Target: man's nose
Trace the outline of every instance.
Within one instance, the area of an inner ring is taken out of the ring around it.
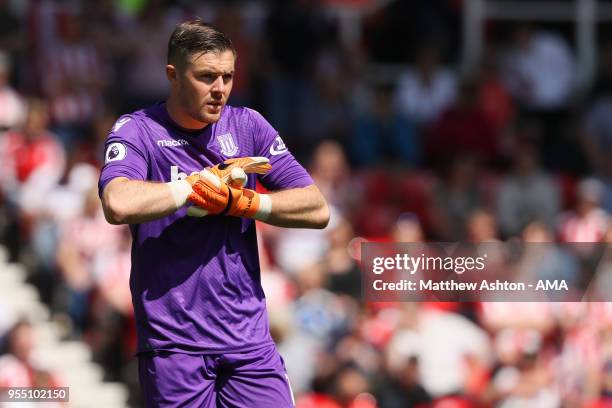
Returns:
[[[223,78],[220,74],[215,80],[213,83],[211,88],[211,92],[216,93],[222,93],[224,88],[224,85]]]

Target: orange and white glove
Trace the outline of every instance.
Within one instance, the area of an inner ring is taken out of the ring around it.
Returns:
[[[184,180],[180,180],[168,183],[178,208],[182,207],[188,201],[195,202],[189,198],[194,192],[193,187],[197,181],[202,178],[202,174],[206,174],[205,179],[216,185],[216,181],[211,181],[210,175],[214,176],[224,184],[237,189],[241,189],[247,183],[247,173],[264,174],[271,169],[268,158],[262,157],[244,157],[242,158],[229,159],[220,164],[205,169],[201,172],[194,172]],[[214,214],[210,210],[216,211],[213,208],[207,209],[201,206],[201,202],[196,206],[191,206],[187,213],[191,216],[202,217],[209,214]],[[265,204],[263,208],[265,214]]]
[[[204,169],[199,174],[192,186],[192,192],[187,199],[195,205],[188,210],[188,214],[194,216],[217,215],[226,215],[240,217],[252,218],[260,220],[267,220],[271,211],[271,200],[269,196],[264,194],[260,194],[253,190],[242,188],[242,185],[235,187],[230,183],[225,183],[209,169]],[[231,179],[237,180],[241,180],[242,178],[240,173],[244,174],[244,179],[246,179],[246,173],[241,168],[237,168],[231,171]]]
[[[246,177],[243,183],[240,172],[236,172],[232,173],[233,170],[238,168],[243,170],[245,174],[250,174],[254,173],[259,174],[265,174],[272,168],[267,157],[243,157],[241,158],[227,159],[222,163],[214,166],[208,169],[214,174],[218,176],[223,182],[236,186],[241,187],[246,183]]]

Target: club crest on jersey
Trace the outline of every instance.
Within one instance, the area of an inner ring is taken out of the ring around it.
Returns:
[[[221,153],[226,157],[230,157],[235,156],[238,152],[238,147],[231,133],[227,133],[222,135],[217,136],[217,140],[220,146]]]
[[[110,162],[124,159],[126,155],[126,147],[122,143],[114,142],[116,143],[111,143],[108,147],[106,151],[105,158],[105,164]]]

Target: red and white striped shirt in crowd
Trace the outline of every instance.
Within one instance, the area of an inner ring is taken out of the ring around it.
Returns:
[[[65,384],[61,377],[53,373],[38,370],[35,366],[20,360],[10,353],[0,357],[0,387],[25,387],[29,388],[38,387],[63,387]],[[36,407],[43,406],[47,408],[56,408],[65,407],[66,403],[56,402],[39,403],[22,403],[24,407]],[[9,403],[4,404],[0,401],[0,407],[9,406]]]
[[[560,230],[560,240],[563,242],[603,242],[610,222],[608,214],[600,208],[596,208],[581,216],[575,213],[567,214],[562,220]]]
[[[92,41],[83,38],[83,33],[79,33],[79,27],[85,24],[77,10],[69,3],[63,3],[50,0],[39,0],[28,4],[28,36],[31,54],[30,59],[35,62],[35,70],[38,78],[36,92],[40,92],[45,98],[49,106],[51,117],[55,123],[66,124],[85,123],[91,119],[102,102],[102,89],[108,82],[108,75],[110,68],[106,54]]]
[[[0,357],[0,387],[34,387],[34,371],[30,366],[21,361],[11,354],[8,354]]]
[[[33,138],[28,138],[22,131],[13,130],[0,136],[0,189],[5,191],[24,188],[29,184],[36,184],[36,190],[43,192],[57,184],[63,174],[65,166],[65,153],[61,145],[53,134],[45,131]]]
[[[96,258],[94,267],[95,279],[100,290],[106,301],[117,311],[127,316],[133,316],[133,311],[132,302],[129,282],[130,278],[131,264],[131,253],[129,247],[122,250],[111,249],[100,252]]]
[[[23,100],[17,92],[8,86],[0,87],[0,130],[13,128],[22,125],[26,112]]]
[[[94,44],[82,42],[73,44],[59,43],[43,54],[42,63],[45,68],[42,78],[43,92],[47,101],[52,119],[57,123],[83,123],[92,119],[95,113],[102,105],[102,87],[106,81],[107,64],[104,54]]]
[[[100,207],[95,216],[90,217],[84,216],[80,216],[64,224],[61,233],[63,241],[70,242],[72,247],[77,250],[80,256],[85,260],[93,263],[97,254],[103,251],[111,251],[115,252],[120,245],[121,241],[122,227],[111,225],[106,221]]]

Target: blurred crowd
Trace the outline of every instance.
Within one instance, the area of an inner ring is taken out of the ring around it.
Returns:
[[[361,300],[359,244],[369,241],[427,242],[438,241],[608,242],[612,241],[612,39],[602,35],[598,43],[599,69],[592,82],[577,84],[577,56],[570,40],[573,26],[487,22],[484,54],[475,72],[459,73],[462,0],[395,1],[355,22],[358,40],[348,42],[335,9],[368,6],[369,1],[328,0],[226,1],[215,2],[144,0],[0,0],[0,242],[9,249],[10,261],[26,264],[30,278],[67,338],[85,341],[105,370],[105,379],[125,382],[133,392],[132,404],[139,405],[135,358],[135,331],[129,291],[130,239],[128,228],[106,224],[98,200],[97,182],[106,135],[118,116],[163,99],[168,89],[164,71],[167,39],[175,24],[196,15],[214,23],[231,37],[239,53],[231,104],[256,108],[277,128],[290,149],[307,168],[332,206],[332,220],[325,230],[282,229],[258,225],[263,286],[267,295],[272,333],[285,360],[299,408],[491,407],[612,407],[612,304],[598,303],[368,303]],[[49,368],[39,368],[31,357],[32,332],[28,322],[0,312],[0,385],[51,384]]]

